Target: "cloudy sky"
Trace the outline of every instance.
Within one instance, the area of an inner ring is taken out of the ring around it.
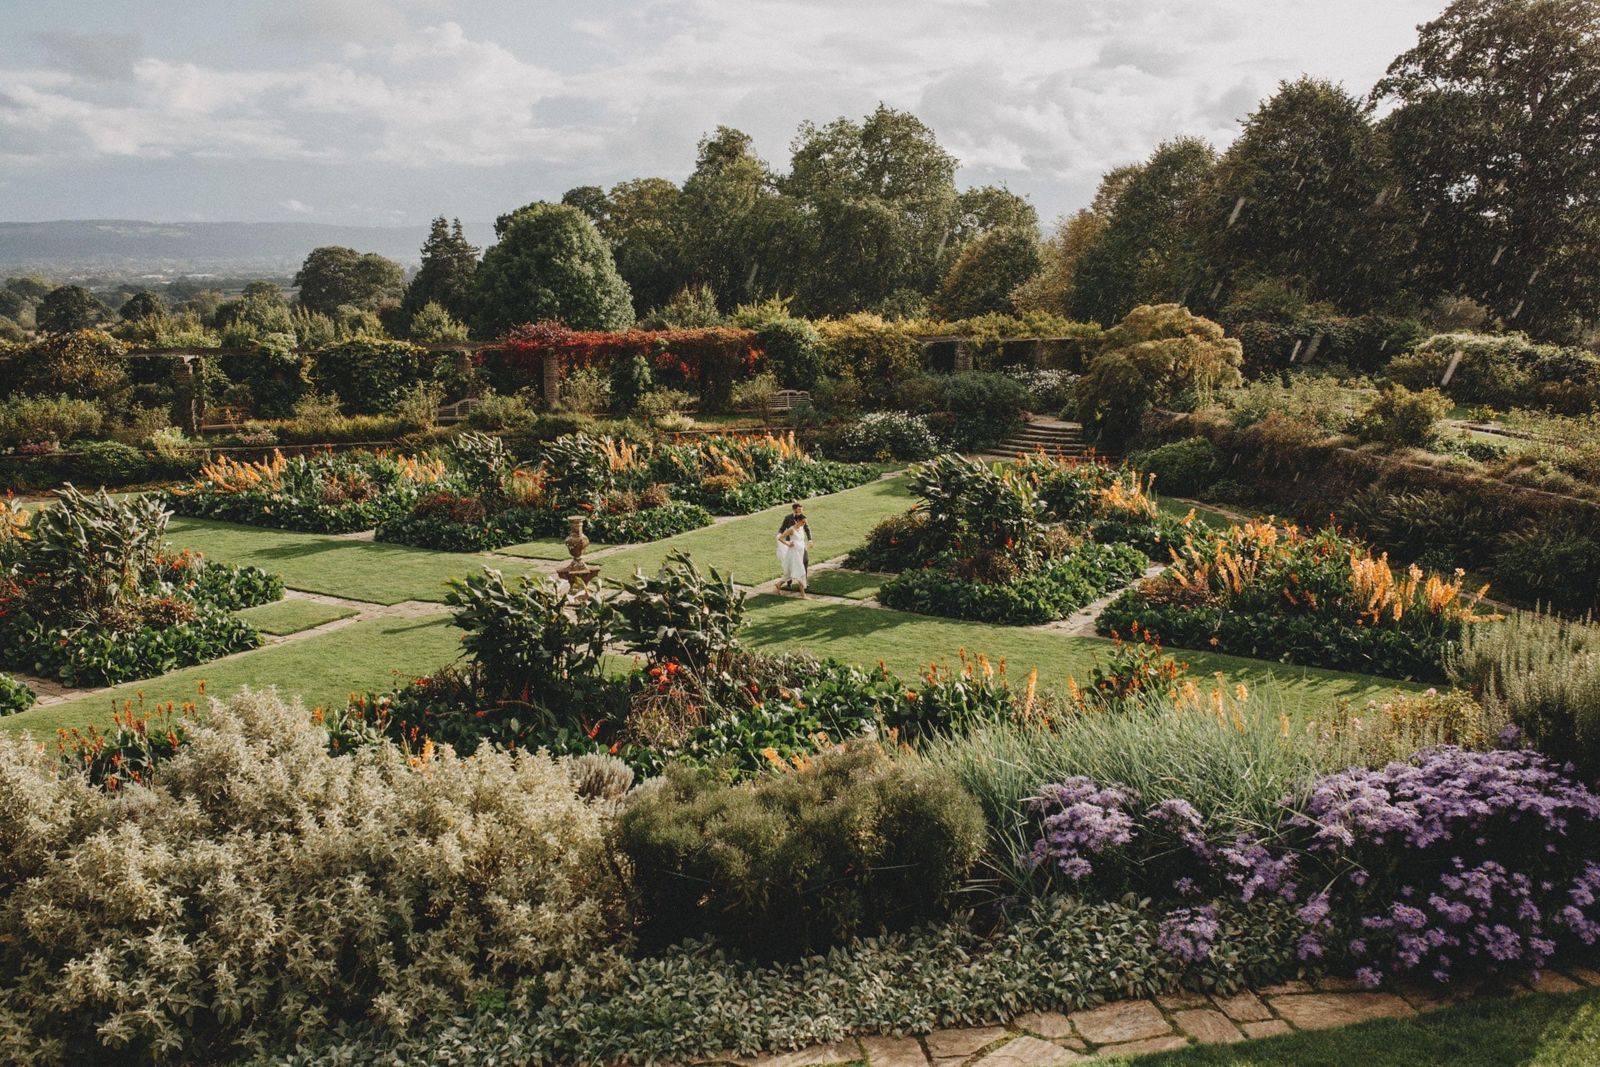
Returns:
[[[766,158],[783,167],[798,123],[865,114],[881,101],[919,114],[962,162],[961,183],[1001,182],[1029,196],[1046,219],[1085,204],[1104,169],[1144,156],[1160,139],[1186,132],[1226,145],[1248,111],[1282,79],[1313,73],[1363,93],[1445,0],[541,0],[232,0],[212,2],[73,0],[67,3],[10,5],[0,46],[0,219],[310,220],[355,224],[416,223],[441,212],[476,221],[576,185],[652,174],[681,179],[692,165],[696,140],[719,123],[745,129]]]

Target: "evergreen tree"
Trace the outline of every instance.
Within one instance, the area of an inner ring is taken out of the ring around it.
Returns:
[[[401,308],[401,320],[407,324],[429,303],[437,304],[457,320],[468,320],[471,308],[472,280],[478,265],[479,250],[466,239],[459,218],[450,223],[441,215],[431,222],[430,232],[421,249],[421,266],[406,288]]]

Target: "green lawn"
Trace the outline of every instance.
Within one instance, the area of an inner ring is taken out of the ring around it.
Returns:
[[[869,666],[881,662],[901,677],[916,678],[931,660],[957,664],[960,649],[1006,661],[1010,677],[1020,685],[1032,668],[1038,666],[1040,689],[1061,689],[1070,674],[1084,680],[1098,657],[1103,661],[1112,644],[1106,639],[929,617],[902,612],[770,595],[749,597],[748,620],[740,636],[751,647],[777,650],[808,651],[820,657]],[[1296,716],[1320,714],[1340,697],[1363,701],[1400,688],[1420,689],[1390,680],[1209,653],[1183,652],[1178,656],[1189,661],[1195,674],[1203,679],[1222,670],[1229,684],[1242,683],[1269,709]]]
[[[842,568],[812,571],[809,577],[808,591],[819,594],[859,600],[865,600],[876,596],[886,580],[885,576]]]
[[[429,673],[453,659],[459,653],[459,632],[449,625],[445,614],[424,617],[376,619],[353,624],[325,635],[269,646],[224,660],[180,670],[156,679],[127,683],[105,693],[32,709],[0,720],[0,729],[11,734],[30,729],[36,736],[52,734],[57,728],[107,722],[112,708],[143,695],[145,704],[194,700],[203,679],[209,696],[226,697],[243,685],[261,689],[274,684],[287,695],[300,695],[308,706],[343,706],[350,692],[390,690],[398,681]]]
[[[1455,1067],[1590,1067],[1600,1063],[1600,990],[1562,995],[1531,995],[1515,999],[1488,999],[1403,1020],[1382,1020],[1331,1030],[1305,1032],[1231,1045],[1194,1046],[1181,1051],[1113,1061],[1147,1067],[1299,1067],[1421,1067],[1441,1064]]]
[[[509,574],[532,573],[538,568],[480,554],[443,552],[329,535],[311,534],[186,518],[171,521],[167,538],[178,546],[197,549],[213,560],[240,565],[249,564],[281,575],[289,588],[380,604],[394,604],[409,600],[442,601],[448,579],[475,573],[483,566],[492,566]]]
[[[261,632],[279,637],[296,633],[337,620],[352,617],[358,613],[354,608],[305,599],[291,598],[235,612],[243,620]]]
[[[566,560],[570,558],[570,554],[565,544],[564,538],[545,538],[496,550],[499,554],[545,560]]]
[[[745,584],[757,584],[777,578],[781,572],[776,556],[776,530],[789,507],[780,506],[678,536],[608,554],[595,561],[607,578],[625,578],[638,567],[652,574],[671,551],[679,548],[690,553],[702,568],[712,566]],[[806,501],[806,511],[816,532],[816,544],[811,554],[813,562],[840,556],[862,543],[870,530],[881,518],[907,510],[912,502],[905,475]]]

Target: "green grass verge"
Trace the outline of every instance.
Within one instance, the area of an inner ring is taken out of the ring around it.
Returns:
[[[916,678],[931,660],[956,664],[960,650],[1006,660],[1009,676],[1020,685],[1035,666],[1039,669],[1039,687],[1047,691],[1062,690],[1069,675],[1083,680],[1097,661],[1104,662],[1113,645],[1106,639],[935,618],[896,611],[767,595],[749,597],[747,621],[740,638],[752,647],[778,651],[807,651],[821,657],[867,666],[881,662],[901,677]],[[1296,717],[1320,715],[1340,698],[1362,701],[1401,689],[1416,691],[1422,687],[1366,676],[1201,652],[1181,652],[1201,681],[1220,670],[1229,684],[1244,683],[1258,705]]]
[[[1514,999],[1488,999],[1403,1020],[1382,1020],[1331,1030],[1302,1032],[1232,1045],[1192,1046],[1181,1051],[1110,1061],[1149,1067],[1308,1067],[1417,1067],[1434,1064],[1455,1067],[1589,1067],[1600,1062],[1600,991],[1560,995],[1532,995]]]
[[[495,550],[500,554],[544,560],[565,560],[571,557],[563,538],[545,538]]]
[[[240,618],[261,632],[276,636],[284,636],[296,633],[337,620],[352,617],[358,613],[354,608],[311,600],[294,598],[282,600],[235,612]]]
[[[842,568],[812,571],[809,577],[808,591],[817,594],[863,600],[875,597],[886,580],[885,576]]]
[[[689,552],[700,567],[714,567],[744,584],[757,584],[777,578],[782,573],[776,558],[776,535],[779,524],[790,509],[784,505],[663,540],[610,553],[596,560],[606,578],[620,579],[631,575],[636,567],[652,574],[673,549]],[[842,555],[863,542],[870,529],[884,517],[907,510],[913,502],[904,475],[806,501],[806,511],[816,531],[817,543],[810,556],[815,563]]]
[[[28,729],[38,736],[51,735],[57,728],[107,723],[112,709],[142,696],[145,705],[196,700],[200,682],[204,679],[208,696],[227,697],[243,685],[261,689],[275,684],[285,695],[300,696],[308,706],[342,706],[351,691],[388,690],[398,681],[429,673],[451,661],[459,653],[459,633],[443,614],[417,618],[392,618],[363,621],[320,636],[273,645],[219,661],[173,672],[159,678],[124,684],[108,691],[0,718],[0,731],[14,734]]]
[[[444,552],[337,536],[304,533],[186,518],[171,521],[167,537],[177,546],[199,550],[212,560],[239,565],[253,565],[281,575],[289,588],[386,605],[410,600],[442,602],[448,579],[474,574],[485,565],[513,574],[532,573],[539,568],[481,554]]]
[[[1235,524],[1233,520],[1221,511],[1200,503],[1174,499],[1158,498],[1158,509],[1165,514],[1182,519],[1193,509],[1196,524],[1216,529],[1225,529]]]

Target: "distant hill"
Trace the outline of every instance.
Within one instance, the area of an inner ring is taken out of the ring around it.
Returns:
[[[293,272],[312,248],[322,245],[345,245],[363,252],[376,252],[410,266],[416,264],[428,226],[362,227],[303,222],[249,223],[160,223],[126,220],[62,220],[30,223],[0,222],[0,272],[13,273],[27,270],[57,275],[70,272],[224,273],[251,272]],[[492,242],[492,227],[487,224],[464,224],[470,240],[481,246]]]

